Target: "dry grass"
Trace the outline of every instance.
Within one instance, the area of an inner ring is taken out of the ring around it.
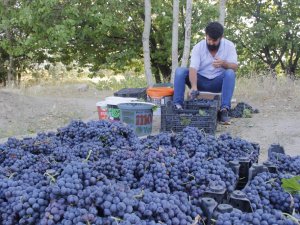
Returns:
[[[253,76],[249,78],[238,78],[236,81],[236,86],[234,95],[237,101],[248,101],[256,103],[262,103],[271,104],[276,107],[280,107],[284,106],[288,103],[293,103],[297,105],[300,99],[300,84],[299,80],[294,81],[286,77],[280,77],[276,79],[270,76],[260,76],[256,75],[258,76]]]
[[[270,72],[267,71],[260,74],[254,73],[245,77],[239,77],[236,81],[234,96],[238,102],[244,101],[256,104],[257,103],[262,103],[271,104],[277,107],[281,107],[292,101],[296,103],[300,101],[300,84],[299,80],[294,81],[286,77],[278,77],[277,79],[273,78]],[[73,71],[60,71],[55,77],[46,71],[33,71],[32,73],[24,74],[20,88],[25,94],[29,90],[33,90],[38,94],[40,87],[47,87],[50,93],[53,88],[53,92],[57,91],[57,88],[66,88],[70,87],[71,89],[81,84],[87,84],[94,87],[97,86],[98,89],[103,90],[111,89],[116,90],[126,87],[141,86],[146,85],[143,79],[138,79],[129,72],[123,74],[118,76],[113,75],[111,71],[105,71],[106,77],[90,79],[87,74],[83,75],[75,72]],[[127,76],[127,80],[123,78]]]

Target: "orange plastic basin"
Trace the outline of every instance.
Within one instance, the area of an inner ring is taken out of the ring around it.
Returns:
[[[147,95],[151,97],[157,98],[167,96],[171,96],[175,93],[174,92],[173,88],[167,87],[151,87],[153,88],[148,88],[147,91]]]

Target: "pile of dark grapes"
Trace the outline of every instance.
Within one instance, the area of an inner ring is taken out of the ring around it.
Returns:
[[[289,173],[295,175],[299,175],[300,173],[300,156],[296,156],[294,157],[280,153],[272,152],[269,157],[269,161],[273,163],[277,168],[280,172]]]
[[[122,225],[133,224],[157,225],[162,224],[174,225],[195,224],[201,225],[207,220],[199,201],[212,186],[224,188],[229,194],[233,191],[238,181],[238,175],[231,168],[229,162],[238,160],[242,157],[246,157],[253,162],[257,161],[259,153],[259,145],[225,134],[218,137],[207,135],[195,128],[188,127],[178,134],[163,133],[142,139],[138,138],[130,127],[117,122],[113,123],[106,121],[93,121],[86,123],[79,121],[73,121],[68,126],[61,128],[56,132],[40,133],[36,137],[23,139],[9,138],[7,142],[0,145],[0,225],[33,224],[42,225],[59,224],[63,225],[72,224],[118,224]],[[279,188],[269,195],[269,201],[273,209],[286,211],[282,205],[276,205]],[[264,200],[252,203],[257,205],[257,209],[263,208]],[[280,199],[288,197],[284,194]],[[276,217],[276,221],[282,220]]]
[[[243,102],[239,102],[233,110],[232,108],[229,112],[229,116],[231,117],[238,118],[242,118],[244,115],[244,110],[250,110],[248,111],[252,114],[253,113],[259,113],[259,110],[258,109],[254,109],[253,107],[248,104]]]
[[[251,202],[251,205],[254,210],[258,209],[262,209],[267,212],[273,209],[279,210],[283,212],[290,213],[294,211],[298,213],[300,212],[300,194],[298,193],[291,194],[283,190],[282,185],[282,179],[287,179],[292,177],[292,175],[285,174],[279,173],[275,173],[263,172],[254,177],[251,181],[248,186],[245,187],[244,191]]]
[[[238,210],[234,210],[223,214],[219,214],[216,220],[216,225],[235,224],[240,224],[269,225],[273,224],[292,225],[300,224],[297,221],[296,215],[299,215],[300,205],[300,193],[289,193],[283,190],[282,186],[282,178],[291,178],[292,175],[277,173],[262,172],[255,176],[243,190],[249,200],[250,200],[253,211],[252,213],[244,213]]]
[[[221,214],[218,218],[215,224],[218,225],[236,225],[240,224],[247,225],[272,225],[276,224],[285,225],[297,225],[298,223],[286,217],[279,211],[273,210],[270,212],[266,212],[261,209],[259,209],[252,213],[243,213],[240,211],[234,210],[233,212]]]

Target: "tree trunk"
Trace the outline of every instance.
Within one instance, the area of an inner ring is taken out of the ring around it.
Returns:
[[[172,37],[172,66],[171,79],[171,83],[174,83],[174,79],[175,71],[178,66],[178,30],[179,12],[179,0],[173,0],[173,18]]]
[[[15,70],[14,64],[14,60],[13,56],[10,55],[9,58],[9,62],[7,74],[7,86],[10,87],[14,87],[16,83]]]
[[[6,84],[8,87],[12,87],[14,86],[16,81],[15,72],[14,59],[12,55],[9,55],[9,59],[7,74],[7,80]],[[12,39],[12,35],[11,31],[8,27],[6,28],[5,29],[5,36],[7,40],[9,40],[10,43]],[[4,13],[8,12],[9,6],[9,0],[3,0],[3,4],[6,9],[5,11],[4,9]]]
[[[144,58],[144,64],[145,74],[147,82],[147,84],[149,87],[153,86],[153,82],[151,68],[151,63],[150,52],[149,41],[151,25],[151,0],[146,0],[144,1],[145,5],[145,15],[144,28],[142,40],[143,44]]]
[[[168,64],[159,64],[158,67],[162,75],[164,82],[169,82],[170,80],[170,76],[171,72],[170,67]]]
[[[17,86],[20,87],[21,83],[21,72],[18,72],[17,75]]]
[[[226,4],[227,0],[220,0],[219,9],[219,23],[223,25],[224,27],[225,22],[226,8]]]
[[[192,6],[192,0],[187,0],[186,3],[186,8],[185,25],[185,38],[183,55],[182,60],[181,66],[183,67],[187,67],[189,57],[190,53],[190,49],[191,31],[191,24]]]
[[[290,78],[294,80],[296,75],[295,76],[297,68],[299,59],[300,59],[300,51],[297,51],[293,61],[292,56],[290,56],[291,58],[289,63],[288,64],[287,69],[287,73]]]
[[[152,69],[156,84],[157,83],[161,83],[162,80],[161,79],[160,72],[159,72],[157,64],[154,62],[152,62],[153,68]]]

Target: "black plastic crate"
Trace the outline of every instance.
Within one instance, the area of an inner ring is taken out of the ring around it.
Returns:
[[[253,212],[253,211],[250,200],[247,198],[245,193],[241,191],[237,190],[236,190],[232,193],[231,194],[229,200],[229,204],[233,206],[233,207],[238,209],[244,212],[248,212],[249,213]]]
[[[214,113],[216,108],[217,110],[219,99],[217,98],[215,99],[199,99],[189,100],[184,102],[184,108],[189,109],[193,109],[198,110],[200,109],[214,111]]]
[[[264,163],[263,161],[263,165],[267,167],[269,172],[272,173],[277,173],[278,172],[278,168],[277,167],[273,162],[269,161],[265,161]]]
[[[147,98],[146,89],[148,88],[144,87],[146,88],[124,88],[114,93],[114,96],[123,97],[134,97],[139,99],[143,99],[146,100]]]
[[[240,163],[239,170],[239,179],[236,188],[238,190],[242,190],[246,185],[248,181],[249,177],[249,170],[252,164],[251,165],[251,161],[249,157],[240,157],[239,160],[239,165]]]
[[[285,150],[284,149],[281,145],[277,144],[273,143],[275,144],[271,144],[268,150],[268,159],[270,159],[272,154],[272,153],[276,153],[285,154]]]
[[[221,93],[204,92],[200,91],[193,91],[193,93],[191,93],[190,101],[191,99],[198,100],[215,100],[217,104],[219,110],[221,103]]]
[[[197,128],[204,131],[206,133],[211,134],[215,134],[216,129],[217,125],[217,109],[218,103],[214,100],[193,100],[189,101],[185,101],[183,109],[176,109],[170,101],[167,105],[161,107],[161,131],[166,131],[181,132],[184,128],[188,126]]]
[[[223,187],[218,185],[210,185],[208,190],[205,191],[203,195],[205,197],[213,198],[218,204],[221,204],[225,198],[227,193],[225,192],[227,191],[226,188]]]
[[[213,213],[217,207],[218,205],[218,204],[213,198],[205,197],[203,198],[201,198],[200,205],[201,208],[205,217],[206,217],[206,223],[204,224],[210,225],[214,224],[212,222]]]

